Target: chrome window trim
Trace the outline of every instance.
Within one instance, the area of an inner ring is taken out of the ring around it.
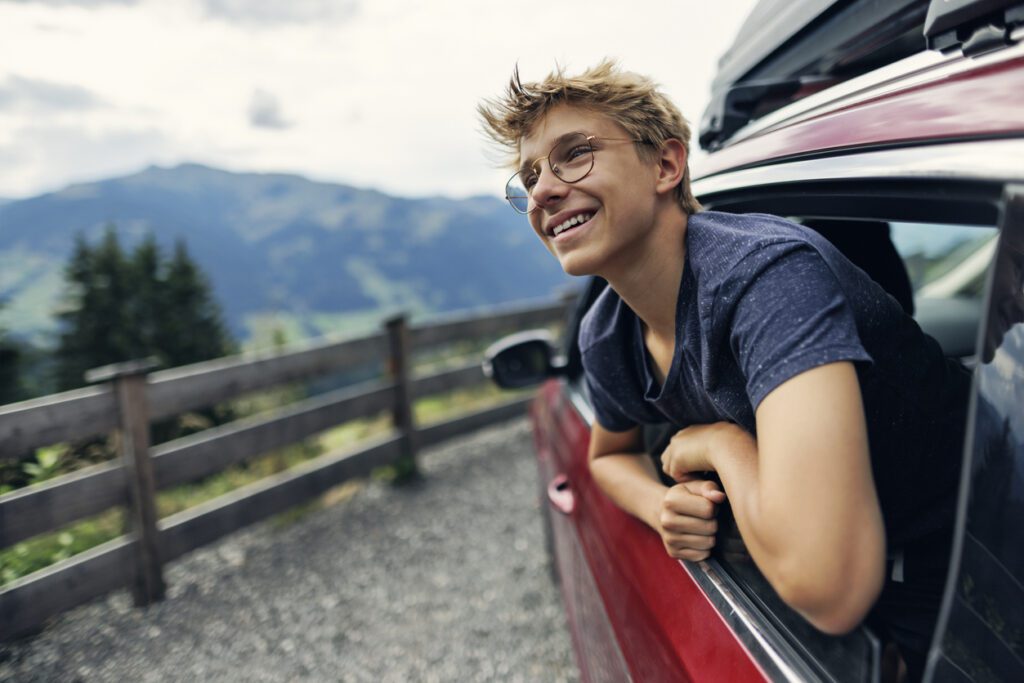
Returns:
[[[933,51],[921,52],[808,96],[768,114],[746,125],[728,140],[726,147],[765,133],[773,128],[792,125],[835,109],[849,107],[863,101],[932,81],[945,79],[960,73],[1024,56],[1024,42],[1001,50],[971,58],[964,58],[959,51],[948,55]],[[1024,29],[1018,29],[1013,35],[1018,41],[1024,34]]]
[[[714,558],[699,562],[679,562],[698,585],[738,639],[769,680],[797,683],[823,681],[820,677],[802,661],[802,657],[786,644],[782,637],[768,621],[753,608],[733,579],[726,573]]]
[[[823,180],[974,180],[1004,182],[1024,182],[1024,138],[924,145],[776,163],[726,172],[695,180],[692,185],[695,196],[701,198],[733,190]]]

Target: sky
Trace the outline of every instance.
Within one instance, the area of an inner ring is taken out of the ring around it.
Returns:
[[[0,198],[19,198],[59,189],[69,184],[133,173],[148,166],[195,162],[235,171],[286,172],[408,196],[500,196],[508,173],[498,165],[498,151],[484,139],[475,109],[482,98],[499,96],[516,64],[524,80],[540,79],[558,64],[577,72],[607,56],[658,81],[695,127],[709,98],[715,63],[731,42],[756,0],[521,0],[511,5],[469,0],[0,0]]]

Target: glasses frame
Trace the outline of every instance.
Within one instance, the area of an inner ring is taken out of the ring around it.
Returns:
[[[592,172],[595,162],[595,150],[591,141],[595,140],[621,142],[629,142],[637,144],[645,142],[643,140],[630,138],[622,138],[588,135],[581,130],[564,136],[551,147],[548,154],[535,160],[531,166],[539,178],[541,171],[540,165],[542,161],[547,161],[552,173],[561,181],[567,184],[574,184],[583,180]],[[565,179],[550,161],[550,157],[557,147],[565,143],[573,135],[579,135],[584,136],[591,156],[590,166],[584,174],[575,180],[570,181]],[[509,193],[509,187],[520,175],[524,169],[520,169],[513,174],[505,184],[505,198],[516,213],[523,215],[527,215],[539,208],[535,203],[531,209],[529,205],[532,200],[532,189],[527,190],[527,210],[523,211],[517,207],[513,200],[523,198],[519,195],[512,197]],[[525,183],[520,183],[525,189]]]

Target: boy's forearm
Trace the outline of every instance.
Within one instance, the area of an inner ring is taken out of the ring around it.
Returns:
[[[751,556],[783,599],[823,631],[844,632],[856,624],[847,618],[832,616],[851,612],[837,609],[837,605],[847,599],[841,592],[841,585],[853,586],[855,563],[848,561],[840,544],[854,544],[857,531],[850,528],[856,521],[843,515],[835,516],[825,511],[830,507],[820,500],[826,491],[806,491],[804,484],[797,476],[765,478],[759,459],[758,446],[754,438],[733,425],[710,440],[709,460],[720,477],[731,502],[734,517]],[[843,495],[837,491],[830,496]]]
[[[645,453],[615,453],[593,458],[590,463],[591,474],[597,484],[612,500],[617,506],[639,519],[655,530],[661,530],[658,521],[662,503],[667,487],[661,483],[650,457]]]

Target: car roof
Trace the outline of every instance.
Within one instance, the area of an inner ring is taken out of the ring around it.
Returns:
[[[712,97],[699,126],[700,147],[712,151],[724,146],[739,129],[762,116],[799,99],[932,48],[948,52],[962,47],[965,53],[983,51],[1008,40],[1013,25],[1024,23],[1024,4],[1019,0],[889,0],[883,4],[874,0],[761,0],[746,19],[732,44],[719,61],[717,73],[712,83]]]

